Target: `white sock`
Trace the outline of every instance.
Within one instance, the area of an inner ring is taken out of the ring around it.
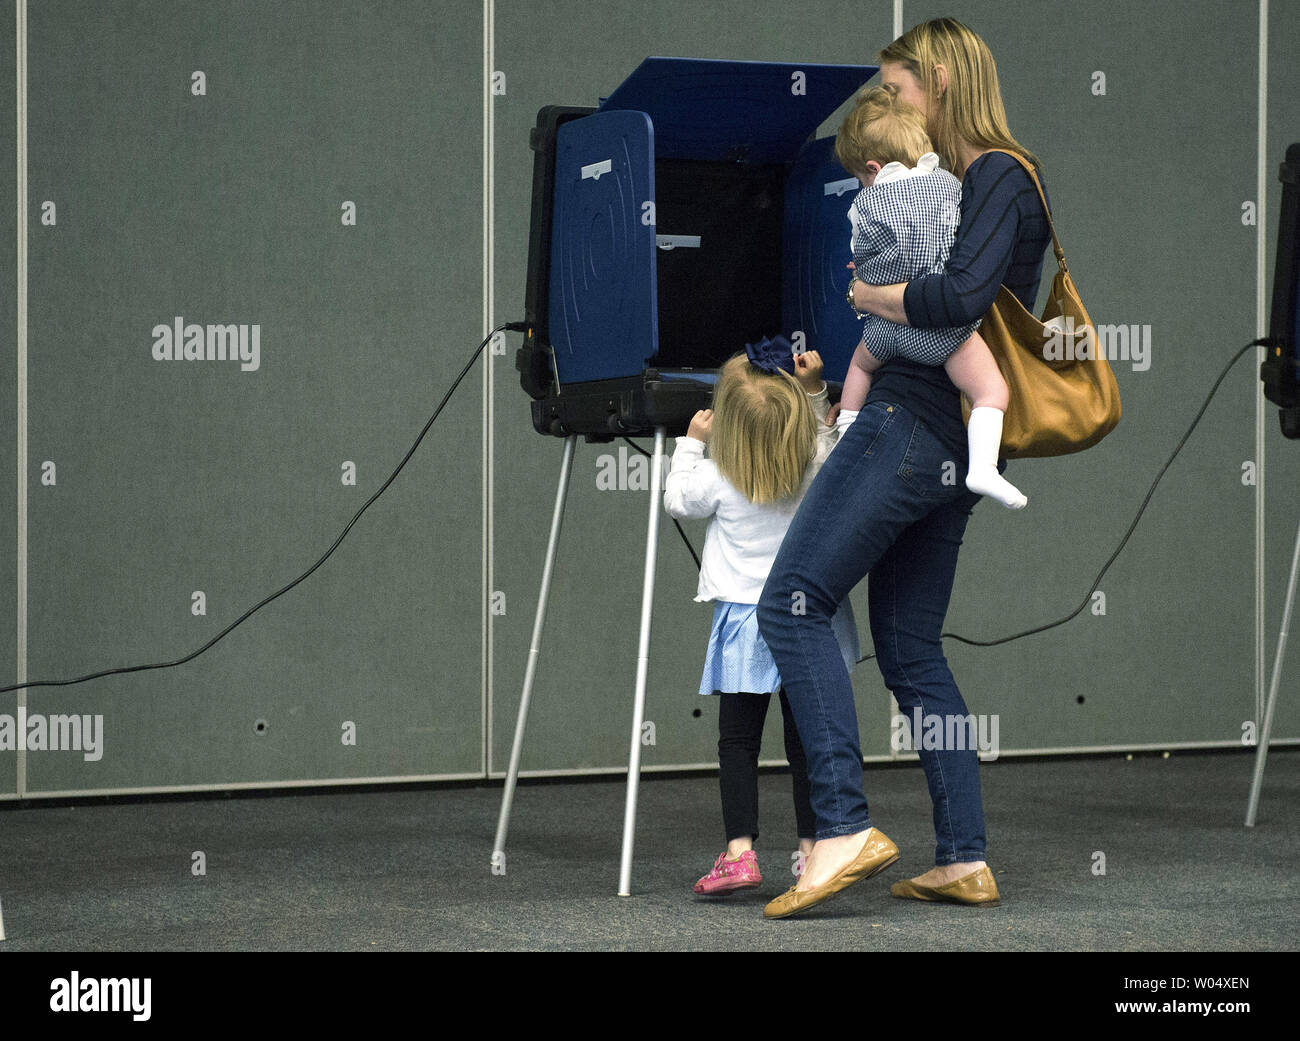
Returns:
[[[1027,504],[1027,498],[997,472],[997,462],[1002,432],[1004,414],[1002,410],[990,407],[978,407],[971,410],[968,426],[969,466],[966,484],[969,490],[995,499],[1010,509],[1021,509]]]

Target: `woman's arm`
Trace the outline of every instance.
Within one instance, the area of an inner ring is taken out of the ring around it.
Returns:
[[[979,320],[988,311],[1011,264],[1020,233],[1020,207],[1038,207],[1037,190],[1017,162],[1008,157],[991,152],[991,156],[969,168],[962,186],[962,219],[943,272],[892,285],[876,286],[853,283],[856,307],[897,323],[922,328],[962,326]]]

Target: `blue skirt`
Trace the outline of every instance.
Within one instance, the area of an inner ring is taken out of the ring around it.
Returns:
[[[713,622],[699,692],[702,696],[724,692],[776,693],[782,686],[779,672],[757,623],[757,605],[720,601],[715,603]],[[851,673],[860,655],[857,627],[850,602],[846,598],[832,618],[832,626],[847,668]]]

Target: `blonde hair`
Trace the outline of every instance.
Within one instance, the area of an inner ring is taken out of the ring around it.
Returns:
[[[744,353],[733,356],[722,366],[714,394],[712,431],[709,452],[720,473],[753,503],[770,503],[797,493],[816,451],[817,422],[806,393],[794,377],[783,371],[771,375],[753,367]]]
[[[1041,165],[1036,157],[1013,138],[1007,124],[994,58],[982,38],[954,18],[939,18],[916,25],[880,52],[880,62],[902,64],[918,79],[927,99],[928,132],[937,152],[947,160],[954,174],[960,178],[964,173],[959,147],[961,140],[978,149],[1003,148],[1018,153],[1036,166]],[[936,72],[937,65],[944,65],[948,75],[947,90],[943,89]]]
[[[894,92],[876,85],[861,92],[853,109],[840,125],[835,144],[836,156],[845,169],[854,173],[865,170],[868,161],[877,161],[882,167],[890,162],[898,162],[913,168],[921,155],[932,150],[923,114],[918,108],[901,100]]]

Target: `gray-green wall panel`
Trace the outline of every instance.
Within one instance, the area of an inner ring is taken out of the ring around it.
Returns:
[[[478,340],[481,29],[477,11],[412,4],[49,4],[31,10],[29,138],[31,153],[31,676],[60,676],[184,655],[313,563],[394,468]],[[27,756],[31,792],[481,772],[479,405],[474,374],[446,410],[418,455],[318,572],[189,665],[30,696],[42,711],[104,714],[104,756],[96,763],[68,753]],[[260,325],[260,363],[155,360],[155,325],[188,322]],[[57,226],[39,224],[43,199],[58,204]],[[57,463],[56,486],[41,484],[40,464]],[[206,616],[190,613],[194,590],[207,594]],[[192,71],[206,72],[206,96],[192,94]],[[343,224],[343,203],[356,203],[356,226]],[[343,463],[356,464],[356,484],[343,483]],[[347,722],[356,725],[356,744],[343,742]]]
[[[54,0],[30,8],[30,677],[60,676],[185,654],[310,564],[395,465],[481,335],[482,4],[217,2],[85,4]],[[1163,4],[965,3],[956,11],[918,0],[904,4],[905,25],[951,12],[983,34],[996,54],[1012,130],[1041,156],[1073,274],[1096,321],[1151,328],[1150,368],[1115,361],[1126,417],[1106,443],[1076,458],[1013,462],[1010,475],[1032,499],[1023,515],[981,503],[969,525],[947,629],[990,639],[1057,618],[1076,607],[1232,350],[1254,335],[1255,229],[1241,224],[1241,203],[1255,197],[1257,5],[1186,4],[1172,20]],[[31,711],[104,714],[105,755],[29,754],[28,793],[482,772],[482,402],[477,368],[402,475],[319,572],[188,666],[28,694]],[[1255,454],[1255,371],[1243,359],[1164,479],[1133,538],[1102,583],[1107,611],[1000,648],[946,647],[973,712],[999,714],[1001,750],[1236,740],[1254,711],[1255,492],[1240,476]],[[495,322],[522,317],[532,159],[526,137],[541,104],[595,104],[648,54],[869,63],[891,36],[891,2],[855,9],[851,33],[834,5],[494,4],[496,59],[507,89],[495,99]],[[578,447],[523,765],[524,770],[619,769],[628,756],[648,492],[597,490],[599,457],[632,454],[618,442]],[[506,599],[492,626],[492,771],[506,769],[563,443],[534,434],[513,364],[514,333],[494,365],[494,586]],[[692,602],[696,572],[662,512],[646,716],[657,728],[647,767],[716,762],[716,704],[695,694],[711,608]],[[1297,459],[1266,412],[1267,665],[1270,669],[1295,528]],[[151,329],[179,315],[192,322],[260,323],[263,355],[256,373],[228,363],[154,362]],[[1267,239],[1276,235],[1276,164],[1292,139],[1300,93],[1288,48],[1300,34],[1294,7],[1271,4]],[[853,675],[866,755],[889,755],[889,698],[871,661]],[[14,452],[0,466],[0,590],[15,588]],[[0,294],[7,333],[0,424],[15,424],[13,289]],[[1284,683],[1274,735],[1295,735],[1300,715]],[[0,132],[14,140],[12,50],[1,98]],[[0,654],[14,658],[14,594],[4,592]],[[782,758],[778,712],[770,712],[764,757]],[[0,753],[0,795],[13,791],[13,753]],[[869,653],[864,585],[853,598]],[[208,615],[189,614],[193,590],[207,593]],[[357,202],[357,226],[341,226],[342,201]],[[339,483],[342,461],[358,463],[357,485]],[[13,215],[0,268],[13,273]],[[207,96],[189,93],[193,70],[206,71]],[[357,746],[341,744],[343,721],[358,723]],[[44,200],[58,204],[58,225],[40,223]],[[45,459],[59,466],[54,488],[40,483]],[[1105,97],[1090,90],[1096,70],[1106,72]],[[698,549],[706,525],[685,525]],[[1300,668],[1293,646],[1283,679]]]
[[[1011,473],[1031,497],[1031,509],[1018,516],[981,503],[969,527],[947,629],[986,640],[1057,619],[1077,606],[1130,522],[1156,473],[1176,444],[1231,350],[1252,335],[1255,234],[1240,223],[1240,205],[1254,183],[1255,143],[1253,78],[1222,82],[1203,73],[1226,60],[1251,68],[1257,46],[1255,21],[1221,5],[1195,5],[1173,28],[1157,4],[1127,8],[1123,33],[1099,6],[969,4],[958,14],[994,48],[1013,131],[1041,156],[1073,273],[1097,322],[1150,328],[1150,358],[1113,361],[1126,406],[1123,424],[1104,444],[1076,458],[1015,462]],[[1241,483],[1241,463],[1253,456],[1253,377],[1242,363],[1163,482],[1132,540],[1102,583],[1106,614],[1085,613],[1059,629],[999,648],[972,648],[950,640],[949,655],[973,711],[1000,714],[1003,750],[1233,740],[1253,706],[1253,490]],[[775,48],[756,53],[730,40],[722,52],[658,44],[698,25],[699,14],[653,8],[634,18],[658,29],[619,65],[592,43],[521,112],[497,110],[498,212],[526,214],[528,179],[522,175],[512,192],[502,172],[509,124],[522,139],[539,103],[586,103],[621,80],[647,52],[798,59],[811,29],[749,19]],[[614,623],[592,653],[618,660],[634,646],[644,508],[595,509],[606,523],[588,531],[586,511],[572,496],[565,545],[582,544],[589,576],[575,580],[573,594],[603,600]],[[887,699],[873,662],[854,673],[867,755],[890,753]],[[682,607],[664,603],[663,564],[680,554],[670,529],[661,550],[654,638],[685,648],[708,615],[677,631]],[[512,666],[521,677],[531,612],[513,639],[498,628],[496,710],[512,720],[517,694],[501,686]],[[564,655],[563,585],[556,582],[533,721],[547,699],[573,706],[577,691],[546,692],[547,654]],[[549,23],[528,22],[528,53],[563,52],[568,40],[564,9],[548,8]],[[877,36],[864,29],[847,59],[869,62],[889,37],[889,4],[863,13],[878,18]],[[590,727],[556,710],[552,732],[528,747],[524,765],[542,769],[566,726]],[[657,682],[682,691],[692,686],[700,652],[686,655],[689,665],[659,681],[653,653],[648,717],[653,718]],[[609,742],[615,763],[625,760],[631,662]],[[580,446],[574,487],[586,476],[589,501],[634,493],[591,493],[594,477],[582,456],[618,451],[616,446]],[[574,653],[563,676],[583,687],[611,672]],[[498,66],[507,66],[513,13],[497,5]],[[533,498],[549,508],[559,449],[541,470]],[[1200,160],[1204,125],[1214,126],[1217,161],[1209,171]],[[546,525],[539,523],[524,566],[539,574]],[[600,592],[609,568],[622,559],[623,597]],[[699,760],[712,760],[714,728],[694,727]],[[500,381],[499,438],[518,385]],[[623,554],[606,555],[598,531],[627,540]],[[809,60],[844,60],[840,45],[822,44]],[[945,12],[907,4],[905,25]],[[495,747],[500,770],[510,737],[498,718]],[[531,434],[519,398],[517,424],[525,451]],[[769,725],[767,755],[780,757],[778,729]],[[1044,40],[1072,40],[1044,62]],[[1097,69],[1107,73],[1105,96],[1091,91]],[[1206,304],[1209,290],[1240,308]],[[860,587],[855,599],[865,635],[865,598]],[[497,283],[499,311],[511,288]],[[571,639],[594,643],[581,626]],[[498,546],[498,572],[509,568]],[[591,85],[595,68],[609,79]]]
[[[890,35],[891,6],[877,3],[854,11],[855,33],[843,32],[844,10],[826,2],[756,11],[752,5],[659,2],[636,5],[509,2],[496,3],[496,66],[505,72],[509,91],[496,107],[496,299],[498,320],[522,317],[532,161],[527,134],[543,104],[596,105],[648,55],[871,64],[874,42]],[[633,450],[617,440],[608,446],[579,443],[529,720],[522,770],[626,767],[629,752],[649,493],[643,490],[597,490],[599,458],[633,458]],[[495,567],[499,586],[511,588],[510,612],[494,626],[493,770],[503,772],[508,764],[563,443],[533,432],[527,402],[513,368],[497,363]],[[717,762],[716,700],[697,695],[713,605],[693,603],[698,573],[662,507],[645,719],[655,723],[654,744],[642,746],[643,765],[658,766]],[[778,707],[769,710],[764,752],[773,759],[783,758]],[[699,552],[706,524],[683,525]],[[858,616],[865,634],[866,601],[861,597]]]

